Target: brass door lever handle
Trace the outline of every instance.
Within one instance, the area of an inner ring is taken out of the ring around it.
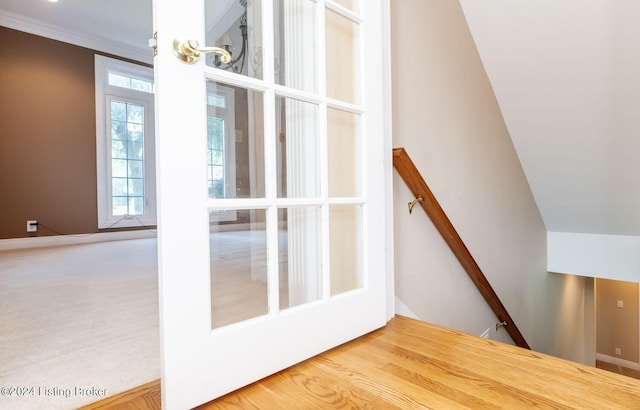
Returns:
[[[220,60],[224,63],[230,62],[231,58],[229,52],[222,48],[216,47],[200,47],[198,41],[194,40],[186,40],[174,39],[173,44],[173,52],[176,57],[187,64],[192,64],[199,60],[200,54],[209,53],[215,53],[221,55]]]

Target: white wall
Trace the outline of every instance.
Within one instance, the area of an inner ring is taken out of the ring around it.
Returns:
[[[640,108],[640,24],[640,2],[632,0],[588,0],[568,1],[546,0],[517,1],[509,0],[460,0],[476,43],[547,228],[555,232],[587,232],[591,233],[640,236],[640,218],[636,217],[640,204],[640,146],[638,112]]]
[[[640,236],[635,236],[556,232],[548,232],[548,262],[547,269],[552,272],[563,273],[624,281],[640,282]]]
[[[591,336],[585,341],[585,328],[593,333],[592,283],[581,277],[551,274],[546,272],[546,230],[530,190],[459,4],[450,0],[396,0],[391,3],[394,147],[405,147],[491,284],[533,349],[573,360],[590,363],[595,355],[595,342]],[[394,202],[396,295],[421,319],[478,335],[491,327],[491,338],[511,342],[505,330],[495,331],[496,318],[422,210],[416,207],[412,216],[408,214],[406,205],[413,197],[397,174],[394,178]]]

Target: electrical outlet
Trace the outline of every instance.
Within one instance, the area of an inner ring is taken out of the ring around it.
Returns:
[[[27,223],[27,229],[26,227],[27,232],[37,232],[38,224],[36,220],[28,220]]]
[[[615,353],[617,356],[621,356],[621,348],[615,348]]]
[[[624,302],[621,300],[617,300],[617,308],[623,308],[624,306]]]

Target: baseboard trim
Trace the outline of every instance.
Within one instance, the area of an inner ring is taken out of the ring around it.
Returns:
[[[155,229],[146,229],[144,230],[122,231],[72,235],[47,236],[9,239],[0,240],[0,251],[25,249],[71,245],[92,243],[114,241],[135,239],[154,238],[157,232]]]
[[[612,364],[619,365],[631,369],[640,371],[640,363],[638,363],[606,355],[599,353],[596,354],[596,359],[600,361],[606,362]]]

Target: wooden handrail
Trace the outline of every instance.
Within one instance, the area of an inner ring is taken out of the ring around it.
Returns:
[[[500,322],[506,322],[505,328],[517,346],[530,349],[528,344],[491,286],[480,268],[441,207],[404,148],[394,148],[393,153],[393,165],[416,198],[424,198],[418,202],[422,207],[457,258]]]

